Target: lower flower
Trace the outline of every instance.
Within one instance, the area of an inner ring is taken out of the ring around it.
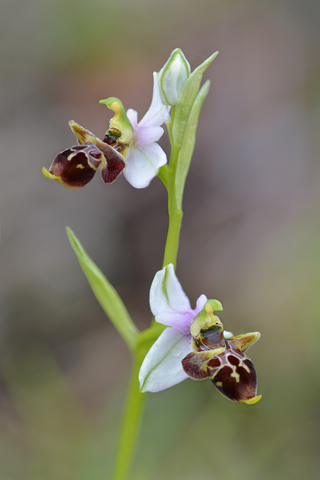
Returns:
[[[151,310],[158,322],[168,326],[151,348],[144,359],[139,375],[140,387],[143,392],[148,391],[154,392],[162,390],[181,382],[187,378],[198,380],[209,379],[225,397],[236,403],[255,404],[262,397],[257,395],[257,375],[253,363],[245,354],[246,350],[260,338],[260,333],[256,332],[235,336],[225,331],[219,318],[212,312],[222,310],[222,304],[216,300],[207,300],[205,295],[200,295],[195,310],[191,309],[191,305],[176,276],[172,263],[156,274],[150,289],[150,304]]]

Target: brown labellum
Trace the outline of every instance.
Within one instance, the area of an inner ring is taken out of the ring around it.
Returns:
[[[214,364],[215,358],[208,362],[208,372],[210,376],[212,375],[211,381],[218,389],[221,393],[233,402],[244,402],[256,396],[257,394],[257,375],[252,361],[241,352],[234,350],[229,350],[222,354],[218,357],[221,362],[220,366]]]
[[[193,347],[196,351],[189,353],[182,361],[182,366],[187,375],[196,380],[201,380],[209,378],[221,393],[230,400],[236,403],[246,402],[247,403],[256,403],[260,398],[257,394],[257,375],[252,361],[245,355],[244,351],[253,343],[259,339],[260,334],[256,332],[240,335],[226,340],[223,336],[223,329],[219,328],[210,328],[206,330],[201,330],[197,338],[193,337]]]
[[[78,145],[73,147],[72,147],[65,150],[58,155],[52,163],[49,169],[49,173],[52,175],[63,184],[72,188],[84,187],[94,176],[98,167],[103,160],[103,155],[95,145]]]

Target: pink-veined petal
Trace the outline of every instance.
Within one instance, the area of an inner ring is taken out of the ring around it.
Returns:
[[[175,274],[173,264],[169,264],[160,271],[157,272],[153,280],[150,290],[150,294],[149,298],[151,311],[155,317],[163,313],[173,312],[174,313],[193,313],[189,300],[182,288],[181,284]]]
[[[136,111],[133,109],[128,109],[127,112],[127,116],[132,126],[135,131],[137,130],[138,122],[138,116],[137,111]]]
[[[206,302],[207,302],[207,297],[204,295],[202,295],[198,298],[196,308],[193,310],[189,310],[181,312],[177,312],[172,310],[163,312],[156,315],[156,321],[164,325],[171,326],[179,330],[185,334],[190,334],[190,326],[195,316],[203,309]]]
[[[196,315],[203,309],[206,302],[207,302],[207,298],[206,295],[202,294],[198,299],[196,305],[196,307],[194,311],[194,315]]]
[[[151,104],[148,110],[142,119],[139,123],[139,126],[147,127],[158,126],[162,125],[164,122],[169,121],[170,117],[169,112],[171,108],[163,104],[160,96],[159,75],[156,71],[153,74],[153,95]]]
[[[161,391],[185,380],[188,376],[184,371],[181,363],[183,358],[191,352],[191,339],[190,335],[185,335],[173,328],[168,327],[164,331],[150,349],[143,362],[139,374],[140,389],[143,393],[147,391],[154,392]]]
[[[179,313],[181,312],[176,312],[172,311],[168,312],[164,312],[156,316],[156,321],[164,325],[170,326],[179,330],[185,335],[190,333],[190,325],[192,320],[195,314],[190,310],[190,311]]]
[[[123,171],[124,176],[131,185],[136,188],[144,188],[148,186],[153,178],[158,174],[159,168],[165,164],[167,160],[166,154],[157,143],[152,143],[152,144],[137,148],[133,146],[129,148],[129,153],[126,162],[126,166]]]
[[[152,143],[157,141],[160,139],[164,132],[163,128],[159,126],[149,127],[143,127],[137,126],[135,146],[138,147]]]

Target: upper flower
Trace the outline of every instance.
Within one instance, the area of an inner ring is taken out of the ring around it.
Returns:
[[[137,188],[145,188],[158,173],[159,168],[165,164],[167,160],[165,153],[157,143],[164,132],[160,125],[169,120],[169,107],[163,104],[160,97],[159,81],[158,74],[154,72],[153,98],[149,109],[139,123],[137,119],[137,112],[131,109],[126,112],[120,100],[114,97],[100,101],[115,112],[115,116],[111,119],[108,131],[102,141],[91,132],[73,121],[68,123],[76,136],[80,145],[69,148],[60,153],[54,160],[48,170],[43,168],[44,175],[57,181],[71,188],[77,188],[86,185],[93,177],[100,164],[103,166],[101,172],[104,183],[112,183],[122,171],[130,184]]]
[[[156,142],[160,139],[164,132],[161,125],[170,119],[169,112],[169,107],[163,104],[160,97],[159,78],[158,74],[154,71],[153,76],[153,95],[151,104],[148,110],[142,119],[138,123],[138,113],[132,109],[128,110],[126,116],[132,127],[132,132],[130,140],[127,144],[128,148],[125,168],[123,172],[125,177],[130,184],[136,188],[143,188],[149,185],[151,181],[157,174],[161,166],[165,165],[167,161],[166,154]],[[104,103],[110,108],[115,111],[114,104],[109,99],[100,101],[100,103]],[[114,119],[109,123],[115,128],[121,129],[120,123]],[[120,137],[115,148],[120,147],[124,143]]]
[[[192,309],[190,303],[177,278],[172,263],[156,274],[150,289],[150,306],[156,321],[168,326],[159,337],[147,354],[140,369],[139,378],[141,390],[155,392],[165,389],[184,380],[188,377],[199,380],[209,378],[222,394],[236,403],[255,403],[262,397],[257,395],[257,377],[253,363],[244,353],[261,335],[257,332],[234,336],[229,332],[224,331],[221,320],[212,313],[223,308],[218,300],[208,300],[204,294],[197,299],[196,309]]]

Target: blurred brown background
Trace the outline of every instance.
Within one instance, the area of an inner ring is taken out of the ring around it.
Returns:
[[[311,0],[249,1],[178,0],[172,1],[46,0],[0,0],[1,147],[0,206],[1,211],[0,436],[0,480],[100,480],[109,478],[117,431],[130,369],[130,356],[94,298],[67,241],[64,226],[70,226],[122,296],[139,327],[149,324],[148,290],[155,272],[161,267],[167,225],[166,196],[162,184],[157,179],[145,190],[134,190],[123,177],[106,187],[98,176],[85,188],[74,192],[42,177],[41,166],[48,167],[57,153],[75,142],[66,122],[71,118],[103,137],[111,114],[98,100],[117,95],[142,118],[152,99],[152,70],[159,71],[173,49],[180,46],[194,68],[217,49],[221,52],[204,76],[213,82],[202,112],[193,162],[186,187],[183,225],[177,273],[193,304],[202,292],[224,304],[223,323],[236,334],[259,330],[263,337],[249,352],[257,367],[263,400],[254,407],[232,405],[208,383],[187,381],[167,391],[149,395],[132,477],[137,480],[152,479],[251,480],[319,478],[320,378],[319,372],[320,200],[319,130],[320,120],[319,3]],[[161,143],[168,153],[167,137]]]

